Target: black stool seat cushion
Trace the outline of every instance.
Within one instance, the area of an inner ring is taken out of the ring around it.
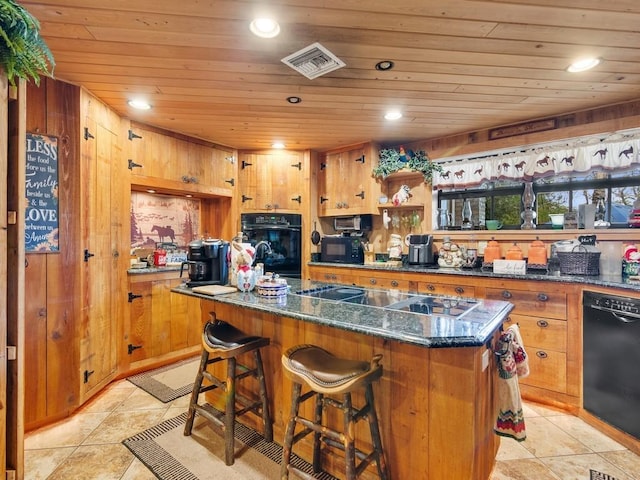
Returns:
[[[211,348],[223,348],[227,349],[234,348],[262,339],[260,336],[249,336],[240,330],[231,325],[226,322],[219,320],[206,323],[204,330],[204,339]]]
[[[304,377],[316,385],[327,388],[335,388],[352,381],[357,377],[367,374],[371,370],[370,362],[338,358],[329,352],[319,347],[311,345],[301,345],[291,349],[284,354],[283,361],[285,367]]]

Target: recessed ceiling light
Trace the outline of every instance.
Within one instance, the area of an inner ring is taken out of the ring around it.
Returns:
[[[401,118],[402,118],[402,114],[400,111],[394,110],[395,111],[390,111],[385,114],[384,118],[387,120],[397,120]]]
[[[393,68],[394,67],[394,63],[393,61],[385,60],[386,61],[381,61],[376,64],[375,66],[376,70],[383,71],[389,70]]]
[[[129,106],[136,109],[143,110],[149,110],[152,106],[147,102],[143,100],[139,100],[133,99],[135,100],[129,100],[128,102]]]
[[[573,73],[582,72],[590,69],[595,67],[601,62],[601,58],[584,58],[572,63],[567,69],[567,71]]]
[[[292,104],[296,104],[301,102],[303,100],[299,97],[295,96],[289,96],[291,97],[287,97],[287,101]]]
[[[259,37],[264,38],[272,38],[277,36],[280,32],[280,28],[279,24],[275,21],[269,18],[258,18],[253,20],[250,24],[250,29],[253,34]]]
[[[286,147],[284,143],[280,142],[275,142],[272,144],[272,148],[279,149],[284,149]]]
[[[156,193],[156,191],[152,189],[148,189],[147,191],[146,189],[147,193],[152,193],[150,194]]]

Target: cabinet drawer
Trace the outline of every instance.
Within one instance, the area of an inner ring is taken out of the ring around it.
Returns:
[[[511,302],[515,307],[512,313],[521,314],[525,314],[533,312],[538,316],[566,320],[567,316],[567,295],[556,290],[552,291],[534,291],[517,290],[506,288],[486,288],[485,299],[499,300]]]
[[[472,286],[465,286],[459,285],[443,284],[432,282],[418,282],[418,293],[422,293],[444,295],[452,296],[473,297],[475,296],[475,288]]]
[[[359,277],[357,280],[357,284],[361,286],[370,288],[391,289],[399,289],[403,291],[409,291],[409,281],[405,280],[401,280],[381,277],[368,276],[366,277]]]
[[[530,376],[518,379],[521,384],[528,385],[554,391],[560,393],[566,393],[566,353],[543,349],[539,349],[527,347],[525,339],[523,339],[529,362]]]
[[[344,273],[329,271],[311,272],[312,279],[323,282],[336,283],[348,285],[354,285],[359,278],[349,273]]]
[[[505,327],[507,327],[515,322],[519,325],[525,349],[532,349],[536,348],[561,352],[566,352],[567,338],[567,328],[566,321],[536,317],[531,317],[514,314],[510,314],[505,323]]]

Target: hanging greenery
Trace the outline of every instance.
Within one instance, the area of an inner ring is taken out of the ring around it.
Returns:
[[[28,80],[32,79],[39,86],[40,75],[53,76],[53,69],[55,64],[52,53],[40,35],[40,25],[37,19],[30,14],[26,9],[13,0],[0,0],[0,65],[5,71],[11,85],[15,85],[16,78]]]
[[[442,166],[431,161],[425,152],[421,150],[415,152],[411,150],[405,150],[403,146],[398,149],[381,149],[379,152],[379,163],[373,170],[373,175],[379,177],[385,178],[391,174],[404,169],[422,174],[426,183],[432,183],[433,172],[442,172]]]

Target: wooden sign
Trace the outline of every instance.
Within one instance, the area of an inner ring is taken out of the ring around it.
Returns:
[[[59,251],[58,188],[58,141],[56,137],[26,133],[26,176],[25,190],[27,202],[25,217],[25,252],[31,252],[50,253]]]
[[[492,140],[531,133],[554,129],[557,127],[557,119],[548,119],[546,120],[533,121],[509,126],[493,129],[489,131],[489,139]]]

